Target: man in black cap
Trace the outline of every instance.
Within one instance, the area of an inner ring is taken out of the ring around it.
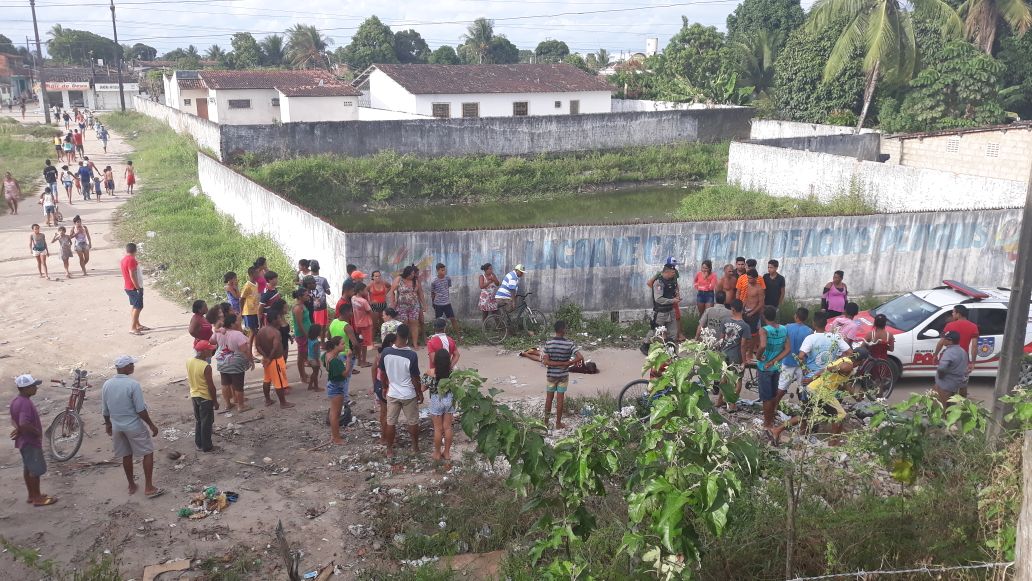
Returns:
[[[948,400],[953,396],[958,394],[966,382],[968,359],[968,355],[965,349],[959,345],[960,339],[959,333],[955,331],[947,331],[942,335],[945,346],[942,352],[937,367],[934,391],[937,398],[944,407],[951,405]]]

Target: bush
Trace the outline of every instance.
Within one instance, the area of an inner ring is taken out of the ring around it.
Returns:
[[[782,218],[802,216],[827,216],[868,214],[876,212],[876,208],[859,193],[843,194],[827,202],[820,202],[812,197],[803,199],[774,196],[761,192],[744,190],[732,185],[720,185],[706,187],[685,197],[677,214],[679,219],[692,220],[773,218]]]

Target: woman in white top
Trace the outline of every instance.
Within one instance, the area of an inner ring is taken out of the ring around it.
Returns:
[[[57,226],[57,198],[55,193],[51,191],[50,186],[46,186],[40,197],[39,202],[43,207],[43,212],[46,219],[46,226]]]
[[[82,222],[80,216],[76,215],[73,219],[73,227],[70,235],[73,242],[73,248],[79,259],[80,267],[84,276],[87,276],[86,266],[90,259],[90,250],[92,245],[92,241],[89,230]]]

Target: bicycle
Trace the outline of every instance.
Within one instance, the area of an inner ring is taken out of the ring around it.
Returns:
[[[545,330],[546,322],[544,315],[538,311],[534,311],[526,299],[534,292],[530,292],[523,294],[516,294],[517,299],[523,299],[511,313],[501,308],[483,320],[482,327],[486,338],[489,344],[496,345],[501,343],[517,328],[522,328],[524,332],[530,335],[539,335]]]
[[[73,371],[75,377],[73,385],[69,387],[64,380],[51,380],[51,384],[56,384],[63,388],[71,390],[67,408],[56,416],[46,432],[51,454],[56,461],[62,462],[71,459],[80,449],[84,435],[84,423],[80,415],[81,410],[86,397],[86,391],[91,387],[86,379],[88,371],[77,369]]]

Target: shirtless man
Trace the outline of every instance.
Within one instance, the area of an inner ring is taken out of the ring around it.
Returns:
[[[746,287],[745,294],[743,298],[744,310],[744,320],[749,324],[752,335],[756,338],[760,325],[760,316],[765,304],[765,290],[759,283],[759,276],[758,272],[755,268],[751,268],[746,273],[748,283]],[[751,354],[754,350],[754,338],[748,340],[747,352]]]
[[[725,300],[724,304],[727,308],[736,298],[736,286],[738,277],[737,272],[733,266],[727,263],[723,268],[724,272],[724,276],[719,281],[720,288],[725,294]]]
[[[270,387],[274,387],[281,409],[291,408],[295,405],[286,401],[284,391],[289,385],[286,372],[285,347],[282,342],[280,329],[283,325],[283,312],[282,306],[269,312],[267,316],[267,325],[261,328],[258,332],[255,339],[255,348],[262,357],[262,363],[264,368],[263,391],[265,398],[265,405],[270,406],[276,403],[270,396]]]

